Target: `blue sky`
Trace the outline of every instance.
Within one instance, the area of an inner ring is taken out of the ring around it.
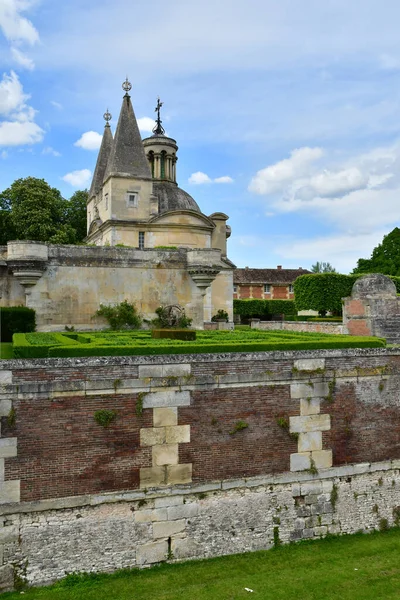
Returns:
[[[238,266],[308,268],[318,260],[331,262],[339,271],[350,272],[359,257],[368,257],[381,238],[399,224],[400,184],[400,3],[395,0],[248,0],[159,1],[110,0],[0,0],[0,190],[7,188],[16,178],[28,176],[42,177],[69,198],[75,190],[89,186],[104,125],[102,116],[108,106],[116,126],[123,93],[121,85],[127,74],[133,85],[131,96],[144,138],[148,133],[158,94],[163,102],[163,121],[168,134],[179,142],[178,179],[180,186],[194,197],[206,215],[220,210],[230,216],[229,256]]]

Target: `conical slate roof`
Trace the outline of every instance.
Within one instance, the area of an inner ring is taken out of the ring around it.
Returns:
[[[89,198],[98,193],[101,188],[108,161],[113,143],[113,138],[111,130],[109,123],[107,123],[105,127],[101,145],[99,152],[95,169],[89,194]]]
[[[129,177],[151,179],[151,171],[145,153],[142,141],[130,98],[129,94],[125,94],[112,147],[103,181],[104,181],[111,175],[119,175]]]

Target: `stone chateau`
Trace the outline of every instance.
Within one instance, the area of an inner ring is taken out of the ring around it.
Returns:
[[[121,111],[114,137],[109,124],[111,116],[107,111],[104,116],[106,124],[90,191],[87,209],[88,223],[87,246],[52,245],[27,241],[9,242],[7,247],[0,247],[0,306],[26,305],[37,310],[38,330],[57,330],[71,324],[82,330],[104,326],[103,320],[92,317],[101,303],[117,303],[126,299],[135,303],[145,318],[153,318],[155,309],[162,304],[180,304],[198,329],[220,309],[227,311],[232,321],[233,275],[234,264],[227,258],[227,239],[230,234],[227,215],[220,212],[204,215],[192,197],[178,186],[176,180],[177,142],[165,134],[160,116],[161,102],[157,106],[157,119],[152,135],[142,141],[129,93],[132,84],[125,80]]]

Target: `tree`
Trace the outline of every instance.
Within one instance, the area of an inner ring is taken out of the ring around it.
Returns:
[[[335,268],[328,262],[321,262],[317,261],[313,266],[312,264],[311,271],[313,273],[335,273],[337,272]]]
[[[384,236],[382,243],[375,247],[373,251],[370,259],[358,259],[357,266],[352,272],[356,274],[373,273],[380,273],[395,276],[400,276],[400,229],[396,227],[392,232]]]
[[[86,235],[86,203],[88,195],[88,191],[77,191],[69,200],[65,200],[57,189],[52,187],[44,180],[31,177],[16,180],[10,187],[0,194],[0,244],[4,245],[9,241],[15,239],[21,240],[26,239],[61,244],[75,244],[81,242]]]

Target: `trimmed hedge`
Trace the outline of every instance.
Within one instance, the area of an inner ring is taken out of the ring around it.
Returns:
[[[196,340],[196,330],[178,329],[153,329],[151,333],[152,338],[159,339],[163,339],[165,338],[170,339],[174,339],[187,341],[191,341]]]
[[[145,346],[96,346],[88,345],[57,347],[49,348],[49,357],[117,356],[138,355],[190,354],[211,353],[252,352],[298,350],[329,349],[340,348],[385,347],[386,341],[380,338],[342,336],[343,339],[299,341],[291,340],[286,341],[246,342],[231,342],[195,344],[187,343],[183,345],[170,344],[153,346],[149,344]]]
[[[36,317],[35,310],[26,307],[19,306],[15,307],[0,307],[0,342],[11,342],[14,333],[23,333],[35,331],[36,323]]]
[[[297,311],[296,310],[295,303],[291,300],[280,300],[246,299],[233,299],[233,307],[234,313],[246,318],[260,318],[269,315],[278,314],[295,315]]]
[[[31,334],[17,333],[13,335],[13,352],[14,358],[47,358],[49,355],[49,350],[51,347],[72,345],[79,346],[78,342],[60,333],[39,333]]]
[[[352,288],[356,280],[365,274],[353,275],[344,275],[336,273],[322,273],[318,274],[306,274],[298,277],[294,282],[295,304],[298,311],[305,310],[314,310],[320,313],[329,312],[336,312],[342,315],[342,299],[351,295]],[[400,277],[390,276],[390,278],[396,286],[396,290],[399,295],[400,291]]]

